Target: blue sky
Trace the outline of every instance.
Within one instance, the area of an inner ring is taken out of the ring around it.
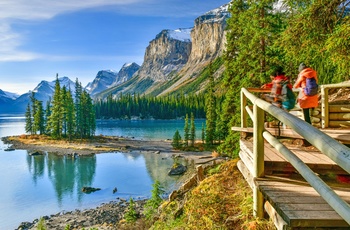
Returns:
[[[229,2],[229,0],[58,0],[0,0],[0,89],[21,94],[33,89],[41,80],[54,81],[57,72],[60,77],[67,76],[73,80],[77,78],[84,86],[95,78],[97,71],[111,69],[118,72],[124,63],[135,62],[142,65],[145,50],[151,40],[164,29],[173,29],[194,27],[194,19],[206,12]]]

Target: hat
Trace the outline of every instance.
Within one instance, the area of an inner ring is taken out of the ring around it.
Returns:
[[[298,68],[299,73],[300,72],[304,69],[308,67],[303,63],[301,63]]]

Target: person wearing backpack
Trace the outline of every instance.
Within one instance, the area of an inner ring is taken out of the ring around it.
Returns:
[[[284,72],[282,67],[277,67],[273,76],[271,76],[272,82],[264,84],[261,88],[266,89],[271,89],[271,93],[269,94],[265,94],[261,97],[267,101],[270,102],[274,105],[288,111],[293,108],[294,108],[295,102],[295,97],[292,91],[292,85],[290,84],[289,77],[286,76]]]
[[[301,63],[298,68],[299,74],[297,79],[293,87],[294,88],[301,88],[297,100],[299,106],[303,111],[304,119],[307,123],[311,124],[310,109],[312,109],[318,106],[318,81],[317,74],[315,70],[307,66],[303,63]]]

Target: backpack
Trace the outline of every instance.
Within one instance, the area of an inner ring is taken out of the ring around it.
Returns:
[[[310,96],[316,95],[318,92],[318,85],[315,78],[306,78],[306,88],[305,86],[304,91],[305,95]]]
[[[285,82],[282,87],[282,93],[281,91],[282,99],[282,107],[286,110],[290,110],[294,108],[295,107],[296,99],[295,95],[292,90],[288,86],[289,82]]]

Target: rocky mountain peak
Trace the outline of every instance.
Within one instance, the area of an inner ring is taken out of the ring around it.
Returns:
[[[135,73],[136,72],[140,69],[140,67],[137,63],[133,62],[134,63],[125,63],[120,70],[111,86],[116,86],[121,84],[129,80]]]
[[[110,87],[114,82],[117,77],[118,74],[119,73],[112,70],[102,70],[98,72],[95,78],[92,83],[89,83],[85,88],[88,92],[92,96]]]
[[[228,4],[224,4],[226,5],[221,6],[206,13],[202,15],[195,19],[195,25],[206,23],[220,23],[225,22],[228,17],[230,17],[230,14],[228,10],[229,5]]]
[[[167,75],[173,71],[177,71],[183,67],[186,64],[191,51],[191,43],[189,35],[190,29],[179,29],[177,30],[164,30],[159,33],[156,38],[151,41],[145,52],[144,62],[139,71],[138,75],[143,78],[149,78],[155,82],[164,81],[168,80]]]

